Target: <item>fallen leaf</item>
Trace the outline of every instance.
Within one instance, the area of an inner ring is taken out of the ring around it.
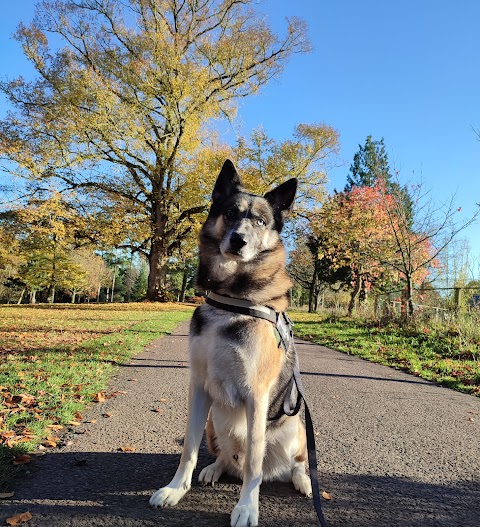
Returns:
[[[159,407],[155,407],[157,408],[153,408],[152,411],[158,413],[163,413],[163,409]]]
[[[72,426],[80,426],[82,423],[78,421],[70,421],[68,424]]]
[[[136,448],[130,445],[126,445],[119,448],[119,450],[123,452],[135,452],[136,450]]]
[[[166,398],[162,398],[158,400],[160,401],[159,402],[163,403],[168,402],[168,399]]]
[[[53,424],[46,427],[49,428],[53,430],[58,431],[64,428],[62,425],[57,425]]]
[[[13,459],[13,465],[17,465],[16,466],[25,464],[30,463],[32,459],[30,455],[24,454],[25,455],[18,456]]]
[[[131,378],[126,380],[134,382],[132,381],[138,381],[138,379],[136,378]]]
[[[332,500],[332,495],[326,491],[323,491],[322,493],[322,497],[326,500]]]
[[[108,399],[117,397],[117,396],[122,394],[126,394],[129,392],[125,391],[115,391],[108,395],[105,395],[105,398]]]
[[[93,400],[95,402],[104,402],[105,400],[105,392],[98,392],[98,393],[94,395]]]
[[[28,512],[20,513],[18,514],[13,516],[6,519],[6,523],[9,525],[14,526],[20,525],[29,521],[32,517],[31,513],[27,511]]]
[[[84,417],[81,412],[77,411],[74,415],[75,419],[78,420],[83,420],[84,418]]]
[[[84,423],[94,423],[98,420],[94,419],[89,419],[91,420],[85,420]]]
[[[58,445],[57,444],[55,441],[47,440],[43,442],[42,445],[49,448],[54,448]]]
[[[102,417],[107,418],[109,418],[113,415],[110,413],[104,413],[103,412]]]

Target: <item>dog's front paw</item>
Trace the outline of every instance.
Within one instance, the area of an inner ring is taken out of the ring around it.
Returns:
[[[223,464],[217,459],[213,464],[209,465],[203,469],[200,473],[199,478],[199,482],[205,485],[211,484],[213,487],[219,479],[223,472]]]
[[[166,486],[156,491],[151,497],[149,501],[150,506],[154,508],[161,507],[173,506],[177,504],[181,499],[188,491],[190,487],[184,486],[179,487],[171,486]]]
[[[294,471],[292,477],[292,481],[296,490],[303,494],[307,497],[312,497],[312,488],[310,479],[304,471]]]
[[[237,504],[233,510],[231,516],[231,527],[254,527],[258,526],[258,507],[252,504],[244,505]]]

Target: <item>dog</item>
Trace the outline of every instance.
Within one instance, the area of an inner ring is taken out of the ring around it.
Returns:
[[[200,471],[199,482],[213,486],[225,472],[243,479],[239,500],[231,514],[231,527],[254,527],[258,525],[259,509],[259,489],[263,480],[291,481],[300,493],[311,497],[312,489],[306,470],[307,453],[305,429],[298,415],[276,415],[283,404],[283,395],[292,375],[296,355],[291,345],[286,351],[278,344],[273,324],[268,320],[230,311],[206,303],[197,308],[191,320],[189,346],[191,372],[190,377],[188,415],[183,451],[178,469],[170,483],[154,493],[150,499],[150,506],[174,506],[189,491],[204,430],[210,452],[216,457],[215,462]],[[199,265],[197,273],[197,286],[206,291],[214,292],[218,298],[231,298],[235,303],[267,307],[278,313],[284,312],[289,305],[289,291],[292,285],[285,266],[286,253],[280,235],[286,214],[294,201],[298,181],[292,178],[261,197],[246,191],[232,162],[226,160],[214,185],[210,210],[199,236]]]

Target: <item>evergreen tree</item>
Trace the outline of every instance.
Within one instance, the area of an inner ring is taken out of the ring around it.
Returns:
[[[344,190],[348,192],[357,187],[373,187],[378,180],[382,178],[387,184],[391,184],[391,178],[387,155],[383,138],[379,141],[373,140],[371,135],[368,135],[364,146],[359,145],[359,150],[354,156],[353,163],[350,168],[350,172],[347,178],[347,183]]]
[[[402,186],[393,178],[391,174],[383,137],[378,141],[372,139],[372,135],[368,135],[365,142],[364,146],[359,145],[359,150],[354,156],[353,164],[351,166],[344,192],[351,192],[354,188],[365,187],[372,187],[382,179],[385,185],[387,193],[398,198],[403,205],[406,218],[410,228],[413,223],[413,203],[408,190],[407,186]]]

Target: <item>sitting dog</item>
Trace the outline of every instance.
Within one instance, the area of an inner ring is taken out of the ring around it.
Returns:
[[[209,215],[200,233],[200,260],[196,285],[210,293],[206,303],[195,310],[190,327],[190,376],[188,420],[180,464],[171,482],[153,494],[150,501],[152,507],[176,505],[190,488],[199,448],[205,427],[208,446],[216,461],[202,470],[199,476],[200,483],[215,485],[224,471],[239,477],[243,482],[239,500],[231,515],[231,527],[253,527],[258,525],[259,507],[259,490],[262,480],[292,481],[296,489],[307,496],[311,496],[311,482],[305,471],[307,456],[305,429],[298,415],[283,414],[285,390],[290,386],[296,358],[292,345],[279,346],[278,331],[272,321],[260,317],[262,312],[282,314],[288,306],[291,283],[285,268],[285,250],[280,236],[285,214],[292,205],[297,187],[297,179],[290,179],[261,197],[246,192],[232,161],[226,160],[214,187]]]

